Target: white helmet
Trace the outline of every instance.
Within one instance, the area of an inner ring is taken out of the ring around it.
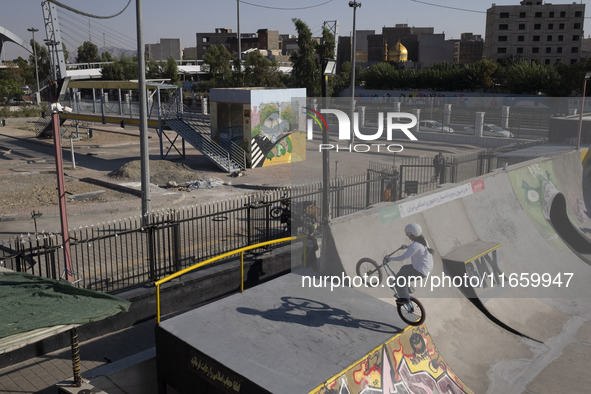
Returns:
[[[419,237],[422,233],[422,229],[420,225],[416,223],[411,223],[406,225],[404,230],[405,232],[406,233],[411,234],[415,237]]]

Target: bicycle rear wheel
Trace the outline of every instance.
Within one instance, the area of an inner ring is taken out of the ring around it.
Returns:
[[[277,206],[274,207],[270,209],[270,216],[275,219],[280,218],[283,212],[283,210],[281,207]]]
[[[356,268],[356,272],[359,277],[363,277],[367,274],[367,277],[378,277],[378,283],[382,283],[382,273],[377,263],[373,260],[369,258],[363,258],[358,261]]]
[[[426,317],[426,313],[424,308],[422,304],[414,297],[410,297],[410,304],[401,304],[397,303],[397,310],[399,315],[404,322],[412,326],[416,326],[420,325],[425,321]]]

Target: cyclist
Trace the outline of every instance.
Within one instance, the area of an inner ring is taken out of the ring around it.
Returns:
[[[397,303],[405,304],[409,302],[409,291],[408,287],[409,277],[427,277],[433,268],[434,263],[432,255],[433,251],[428,245],[428,243],[422,234],[422,229],[420,225],[416,223],[412,223],[406,225],[404,230],[407,236],[412,242],[406,249],[405,253],[399,256],[393,257],[384,257],[385,262],[392,261],[402,261],[410,258],[412,264],[403,265],[397,273],[396,290],[398,296]],[[399,278],[405,277],[405,281],[399,280],[406,285],[402,287],[397,286]]]

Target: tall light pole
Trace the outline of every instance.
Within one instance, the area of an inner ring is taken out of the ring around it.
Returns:
[[[355,96],[355,72],[356,50],[356,9],[362,5],[359,1],[354,0],[349,2],[349,7],[353,7],[353,17],[352,40],[351,69],[351,97],[350,120],[351,128],[350,133],[352,143],[354,140],[354,118]]]
[[[582,131],[582,121],[584,108],[586,92],[586,88],[587,80],[591,79],[591,72],[587,72],[585,75],[584,80],[583,91],[581,101],[581,108],[579,118],[579,125],[577,137],[577,150],[581,149],[580,148],[580,146]]]
[[[40,104],[39,89],[38,65],[37,65],[36,44],[34,36],[35,36],[35,32],[39,31],[40,30],[33,27],[26,29],[31,32],[32,32],[33,48],[34,60],[35,64],[36,84],[36,90],[35,92],[36,102],[38,106]]]
[[[141,176],[141,193],[142,197],[141,202],[142,224],[146,226],[150,224],[149,212],[151,211],[151,205],[149,159],[148,132],[147,121],[147,99],[146,88],[145,65],[145,50],[143,38],[142,0],[136,0],[136,18],[138,65],[138,85],[140,116],[140,154]]]
[[[237,30],[238,50],[238,56],[240,67],[241,65],[241,42],[240,23],[240,8],[239,3],[240,5],[240,0],[237,0]],[[240,72],[241,70],[242,69],[238,70]]]

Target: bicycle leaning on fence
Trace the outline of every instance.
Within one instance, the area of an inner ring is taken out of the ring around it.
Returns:
[[[384,256],[382,264],[379,264],[371,258],[363,258],[359,260],[356,266],[356,272],[358,276],[367,278],[378,277],[378,284],[382,282],[383,276],[381,268],[384,268],[391,277],[391,283],[396,283],[396,273],[390,266],[387,258],[399,251],[407,248],[407,245],[403,245],[391,253]],[[396,302],[398,314],[404,322],[412,326],[417,326],[423,323],[426,318],[426,312],[424,307],[421,302],[414,297],[410,296],[406,299],[401,299],[395,291],[394,297],[402,302]],[[414,293],[414,288],[409,285],[409,293]],[[369,283],[374,283],[370,278]]]

